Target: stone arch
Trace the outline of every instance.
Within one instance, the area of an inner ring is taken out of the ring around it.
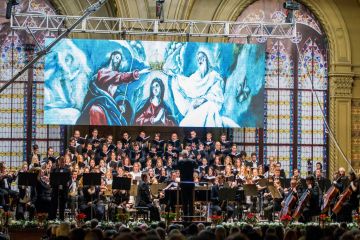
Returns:
[[[306,0],[298,0],[311,10],[320,22],[327,36],[329,45],[329,119],[330,127],[334,134],[342,150],[349,160],[351,156],[351,108],[352,86],[354,75],[351,68],[352,60],[350,39],[348,30],[340,11],[333,0],[326,1]],[[235,0],[230,0],[218,8],[212,20],[224,20],[235,21],[246,8],[257,0],[246,0],[239,3]],[[339,166],[349,166],[337,149],[334,142],[329,140],[329,171],[331,175],[337,170]]]

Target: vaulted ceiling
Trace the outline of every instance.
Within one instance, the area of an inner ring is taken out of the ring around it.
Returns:
[[[206,20],[235,20],[239,15],[242,9],[254,1],[248,0],[243,1],[235,0],[166,0],[164,6],[165,19],[183,19]],[[100,11],[95,14],[97,16],[112,17],[135,18],[155,18],[156,0],[109,0]],[[59,14],[70,15],[78,15],[91,3],[96,2],[93,0],[52,0],[50,1],[57,10]]]

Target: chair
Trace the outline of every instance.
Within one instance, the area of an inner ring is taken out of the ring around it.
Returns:
[[[145,221],[149,221],[149,219],[150,211],[148,207],[144,206],[139,206],[135,207],[136,211],[135,216],[135,220],[138,220],[138,217],[141,216]]]

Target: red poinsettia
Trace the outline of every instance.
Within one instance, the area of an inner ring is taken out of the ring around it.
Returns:
[[[292,217],[291,216],[287,214],[287,215],[282,216],[280,220],[283,221],[291,221],[292,219]]]
[[[326,215],[328,214],[320,214],[319,219],[321,220],[319,221],[330,222],[331,220],[330,216]]]
[[[76,216],[76,219],[79,221],[84,220],[86,218],[86,214],[82,213],[78,213]]]

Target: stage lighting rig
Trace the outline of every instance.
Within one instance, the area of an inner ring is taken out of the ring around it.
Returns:
[[[20,0],[9,0],[7,1],[6,14],[6,19],[10,19],[11,18],[12,10],[13,6],[18,5],[20,2]]]
[[[163,7],[165,0],[156,0],[156,18],[157,16],[160,20],[160,23],[163,23],[164,21],[164,11]]]
[[[288,10],[287,11],[286,21],[284,22],[289,23],[293,23],[294,17],[294,11],[299,10],[300,8],[300,4],[292,0],[286,0],[283,4],[283,8]]]

